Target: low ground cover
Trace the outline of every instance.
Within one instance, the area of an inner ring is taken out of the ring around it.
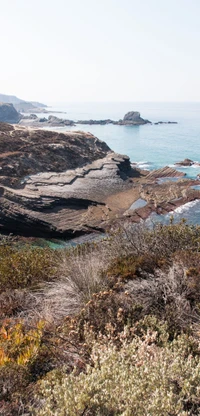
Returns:
[[[0,381],[0,412],[3,416],[18,415],[84,415],[88,416],[101,415],[198,415],[200,411],[199,393],[200,379],[200,227],[189,226],[183,222],[176,225],[163,226],[159,225],[150,230],[142,226],[132,227],[128,224],[104,241],[84,245],[75,249],[59,251],[44,248],[19,247],[11,240],[0,243]]]

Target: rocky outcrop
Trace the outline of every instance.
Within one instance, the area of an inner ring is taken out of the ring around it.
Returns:
[[[157,178],[167,178],[182,177],[184,174],[171,168],[167,167],[148,173],[140,172],[138,168],[132,167],[127,156],[119,155],[111,151],[108,146],[89,133],[77,132],[56,133],[52,131],[28,129],[3,123],[0,123],[0,226],[1,232],[12,233],[24,236],[31,236],[53,238],[70,238],[88,233],[108,230],[112,226],[128,218],[135,223],[145,218],[152,212],[165,213],[188,201],[199,198],[200,191],[192,189],[192,181],[186,179],[176,182],[171,181],[158,183]],[[141,206],[136,203],[141,197],[146,206]]]
[[[146,177],[148,179],[166,178],[180,178],[186,175],[185,174],[185,173],[177,171],[176,169],[166,166],[165,167],[155,170],[151,171]]]
[[[79,120],[75,123],[77,124],[81,124],[85,125],[83,124],[92,125],[100,125],[113,124],[117,123],[110,119],[99,120],[95,120],[92,119],[88,120]]]
[[[1,103],[0,101],[0,122],[14,123],[18,123],[19,122],[21,118],[21,114],[17,112],[13,105],[14,104],[9,104]]]
[[[75,132],[59,133],[51,131],[26,129],[26,128],[0,123],[0,184],[12,185],[16,186],[24,177],[42,172],[54,171],[59,172],[83,166],[97,159],[103,158],[110,150],[106,143],[99,140],[89,133],[79,132]]]
[[[109,222],[123,211],[129,200],[125,198],[124,192],[128,191],[132,192],[132,178],[135,172],[131,167],[129,158],[112,152],[107,145],[88,133],[78,132],[71,132],[60,134],[52,131],[27,129],[0,123],[0,226],[1,232],[11,232],[19,235],[49,237],[62,237],[69,238],[96,230],[100,231],[104,230]],[[111,196],[120,193],[116,203]]]
[[[88,125],[97,124],[103,125],[107,124],[124,125],[141,125],[149,123],[151,123],[151,122],[142,118],[141,119],[140,113],[135,111],[131,111],[126,114],[125,115],[123,119],[124,120],[114,121],[110,119],[100,120],[80,120],[76,123],[79,124],[90,124]]]
[[[186,158],[187,159],[182,160],[184,161],[176,162],[175,165],[180,166],[192,166],[194,163],[195,162],[190,159]]]
[[[151,123],[151,122],[142,118],[141,119],[140,113],[135,111],[131,111],[126,114],[125,115],[123,119],[124,120],[118,120],[120,121],[116,124],[123,125],[140,125],[144,124]]]
[[[103,231],[105,228],[105,224],[109,218],[110,209],[106,202],[107,197],[130,187],[129,178],[131,171],[129,158],[110,152],[105,158],[97,160],[83,167],[59,173],[57,172],[46,172],[31,176],[24,180],[24,186],[20,189],[14,189],[3,186],[0,189],[0,226],[2,232],[13,232],[20,235],[54,238],[62,237],[69,238],[86,233],[97,231]]]
[[[24,116],[20,123],[21,125],[37,127],[58,127],[63,126],[86,125],[104,125],[108,124],[121,125],[130,125],[128,126],[141,125],[151,123],[150,121],[142,119],[139,112],[130,112],[125,115],[123,120],[115,121],[110,119],[98,120],[92,120],[94,119],[86,120],[78,120],[77,122],[73,120],[61,119],[52,115],[47,118],[38,118],[34,113],[34,119],[32,113],[31,116]]]
[[[48,118],[44,117],[40,118],[35,114],[31,114],[28,116],[23,116],[19,124],[25,126],[29,127],[28,126],[40,128],[47,127],[57,127],[74,126],[75,124],[73,120],[62,119],[52,115],[51,114]]]

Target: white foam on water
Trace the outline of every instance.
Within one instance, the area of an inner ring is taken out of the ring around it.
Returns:
[[[141,169],[143,169],[150,170],[150,166],[147,164],[138,164],[137,166]]]
[[[195,200],[190,202],[189,202],[175,209],[174,211],[170,211],[168,215],[173,215],[173,213],[182,214],[189,211],[192,208],[200,204],[200,200]]]
[[[196,168],[194,169],[199,168],[200,170],[200,167],[199,162],[195,162],[194,164],[189,167],[194,168]]]

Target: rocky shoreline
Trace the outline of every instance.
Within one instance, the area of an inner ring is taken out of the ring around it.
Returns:
[[[132,111],[125,114],[124,118],[117,121],[109,119],[99,120],[80,120],[76,121],[62,118],[52,115],[56,111],[49,111],[43,108],[38,108],[32,105],[31,110],[34,110],[34,113],[23,115],[16,108],[22,109],[23,112],[28,113],[27,109],[23,107],[25,103],[15,104],[15,106],[11,103],[0,103],[0,122],[5,122],[14,124],[18,124],[27,127],[39,128],[48,127],[60,127],[82,125],[107,125],[109,124],[123,126],[138,126],[148,124],[153,124],[151,121],[143,119],[138,111]],[[167,124],[177,124],[177,122],[163,122],[159,121],[154,125]],[[52,114],[47,117],[40,117],[35,114],[41,114],[39,113]],[[27,105],[30,103],[26,103]]]
[[[104,125],[111,124],[116,125],[135,126],[147,124],[151,124],[151,122],[142,118],[141,117],[139,112],[132,111],[126,114],[123,119],[116,121],[110,119],[98,120],[78,120],[78,121],[63,119],[50,115],[48,118],[44,117],[40,118],[35,115],[37,114],[32,114],[28,116],[23,116],[20,121],[20,124],[25,126],[40,127],[60,127],[64,126],[87,125]]]
[[[89,119],[91,120],[80,120],[76,121],[67,119],[64,119],[51,115],[48,118],[44,117],[40,118],[34,114],[27,115],[22,117],[19,124],[24,126],[39,127],[37,128],[46,127],[63,127],[67,126],[86,125],[107,125],[112,124],[110,125],[127,126],[138,126],[148,124],[153,124],[151,121],[141,118],[140,113],[133,111],[125,114],[124,118],[117,121],[109,119],[97,120]],[[154,123],[155,125],[166,124],[177,124],[177,122],[170,122],[172,121],[164,122],[159,122]]]
[[[89,234],[93,232],[106,232],[120,223],[127,220],[136,223],[147,218],[153,212],[164,214],[169,212],[186,203],[200,198],[200,191],[192,188],[198,181],[186,179],[184,173],[168,167],[149,172],[138,168],[130,163],[128,156],[116,154],[104,143],[89,133],[79,132],[58,133],[53,131],[27,129],[23,127],[0,123],[0,230],[4,233],[11,233],[24,236],[50,238],[63,238],[70,239],[80,235]],[[138,203],[141,199],[145,202],[142,207]]]

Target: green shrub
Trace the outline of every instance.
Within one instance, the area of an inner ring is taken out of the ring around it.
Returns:
[[[54,251],[49,249],[32,248],[28,248],[18,249],[14,247],[8,246],[0,246],[0,293],[8,289],[15,289],[33,286],[43,281],[52,280],[55,274],[56,256]]]

